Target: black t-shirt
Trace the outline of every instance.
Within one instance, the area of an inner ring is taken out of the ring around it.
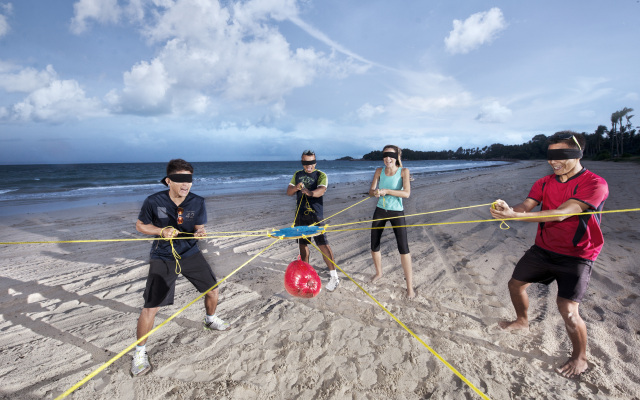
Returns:
[[[169,196],[169,191],[165,190],[154,194],[146,198],[138,217],[141,222],[145,224],[152,224],[160,228],[171,226],[182,232],[195,233],[195,225],[204,225],[207,221],[207,216],[204,198],[190,192],[183,202],[178,206],[173,202]],[[173,240],[173,246],[180,256],[184,258],[194,254],[199,251],[197,239],[185,240],[187,239]],[[174,259],[172,254],[170,242],[166,240],[158,240],[153,242],[150,254],[151,258],[158,258],[170,260]],[[178,224],[178,207],[183,209],[182,216],[183,220],[182,224]],[[181,234],[177,237],[194,237],[191,235],[184,235]]]

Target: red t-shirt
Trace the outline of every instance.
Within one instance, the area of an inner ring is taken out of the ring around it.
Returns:
[[[545,222],[539,223],[535,244],[543,249],[560,254],[590,260],[595,260],[600,252],[604,242],[600,226],[601,214],[584,214],[570,217],[560,222]],[[543,177],[534,184],[528,196],[540,204],[542,211],[556,209],[569,199],[574,199],[588,205],[586,212],[601,211],[609,194],[607,182],[599,176],[583,168],[583,170],[572,177],[566,182],[560,182],[555,174]]]

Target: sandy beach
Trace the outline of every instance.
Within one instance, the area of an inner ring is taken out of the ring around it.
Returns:
[[[374,272],[369,249],[369,229],[370,224],[336,225],[371,220],[376,201],[369,199],[329,219],[329,239],[338,265],[437,353],[491,399],[640,399],[640,268],[640,212],[608,213],[601,219],[606,245],[596,262],[587,296],[579,308],[588,328],[590,368],[579,380],[568,380],[553,371],[567,359],[571,346],[555,304],[557,286],[533,285],[529,288],[531,328],[527,334],[503,332],[496,323],[515,316],[506,287],[515,263],[533,243],[537,224],[511,221],[509,230],[500,230],[498,221],[409,227],[416,299],[406,300],[403,274],[391,229],[385,230],[382,247],[384,276],[377,284],[368,283]],[[233,325],[231,331],[211,332],[202,330],[203,305],[198,301],[151,336],[146,346],[155,369],[145,377],[130,377],[131,354],[123,356],[68,397],[80,399],[480,399],[476,393],[341,272],[341,286],[332,294],[323,289],[315,299],[292,298],[283,287],[284,270],[297,257],[297,243],[282,239],[222,283],[218,314]],[[0,399],[54,399],[134,342],[148,266],[149,240],[78,243],[0,245],[1,270],[0,291]],[[525,198],[536,179],[552,172],[546,161],[535,161],[470,171],[414,176],[411,198],[404,202],[406,215],[484,204],[501,197],[513,206]],[[25,214],[4,218],[4,241],[59,241],[85,239],[132,239],[145,237],[134,230],[140,204],[113,204],[41,214]],[[209,234],[272,229],[291,225],[295,202],[282,191],[207,198]],[[203,239],[200,246],[220,280],[271,244],[273,238],[238,236]],[[586,167],[608,180],[610,195],[604,210],[640,208],[640,169],[636,163],[584,162]],[[330,185],[325,197],[325,216],[330,216],[366,198],[369,182]],[[487,206],[407,218],[408,225],[490,219]],[[199,295],[185,278],[178,279],[175,304],[158,312],[157,325]],[[311,261],[326,285],[329,276],[318,252],[312,248]]]

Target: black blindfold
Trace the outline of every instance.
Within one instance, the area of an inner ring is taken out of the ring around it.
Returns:
[[[171,174],[161,180],[161,184],[162,183],[166,186],[168,186],[166,182],[166,178],[169,178],[171,181],[179,183],[191,183],[192,181],[192,174]]]
[[[389,157],[397,160],[398,158],[397,153],[393,152],[383,152],[383,158]]]
[[[312,165],[316,164],[316,160],[311,160],[307,161],[303,160],[301,161],[302,165]]]
[[[581,150],[573,148],[566,148],[562,149],[549,149],[547,152],[547,160],[559,160],[576,159],[580,159],[583,157],[583,153]]]

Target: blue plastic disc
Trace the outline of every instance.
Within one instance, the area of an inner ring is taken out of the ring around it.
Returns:
[[[292,227],[284,228],[270,232],[269,236],[274,238],[293,239],[316,236],[324,233],[324,226],[296,226]]]

